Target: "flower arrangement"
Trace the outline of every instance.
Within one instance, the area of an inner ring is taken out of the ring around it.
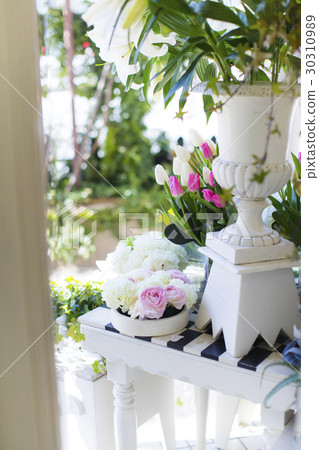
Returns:
[[[177,269],[169,270],[150,271],[145,269],[136,269],[127,273],[126,276],[121,276],[106,282],[103,292],[103,298],[109,307],[122,313],[128,315],[133,319],[158,319],[165,317],[171,316],[182,310],[184,306],[188,309],[195,303],[197,298],[195,288],[191,285],[189,280],[184,273]]]
[[[253,83],[257,81],[270,82],[276,86],[281,75],[292,85],[297,79],[300,72],[300,59],[298,55],[301,37],[301,0],[245,0],[237,1],[234,6],[227,6],[226,1],[152,0],[98,0],[87,11],[83,17],[86,22],[94,27],[88,34],[100,49],[100,57],[107,62],[114,62],[120,79],[129,88],[143,88],[145,99],[149,89],[154,96],[162,91],[166,106],[180,89],[178,117],[183,117],[183,108],[194,82],[202,82],[205,89],[202,90],[204,107],[208,115],[217,107],[221,106],[219,102],[215,105],[211,93],[218,95],[221,89],[227,89],[229,84]]]
[[[126,274],[133,269],[151,271],[177,269],[184,269],[188,264],[186,252],[184,248],[173,243],[167,239],[159,232],[151,232],[141,235],[133,236],[119,242],[114,252],[108,255],[106,262],[108,266],[118,274]]]
[[[205,245],[206,233],[213,230],[218,231],[225,227],[236,210],[231,200],[231,192],[223,191],[216,181],[211,167],[214,159],[218,154],[218,146],[210,139],[204,140],[195,130],[191,130],[191,140],[195,150],[191,153],[181,146],[177,146],[173,160],[173,171],[174,175],[169,177],[164,168],[160,165],[155,166],[155,177],[158,184],[163,185],[171,208],[169,211],[163,211],[170,224],[174,224],[174,231],[169,225],[165,234],[170,238],[171,233],[176,240],[176,233],[179,233],[178,239],[195,240],[198,245]]]

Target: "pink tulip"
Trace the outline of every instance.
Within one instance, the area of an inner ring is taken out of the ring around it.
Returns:
[[[221,208],[225,207],[226,203],[226,201],[222,200],[222,198],[217,194],[215,194],[214,197],[214,199],[212,200],[217,207]]]
[[[214,179],[214,177],[213,172],[210,172],[209,177],[209,184],[213,187],[215,186]]]
[[[183,193],[183,189],[180,184],[177,178],[178,177],[172,176],[169,179],[169,184],[172,196],[174,197],[178,197],[182,195]]]
[[[215,194],[211,190],[207,189],[203,189],[203,191],[202,191],[204,199],[208,202],[212,202]]]
[[[301,152],[298,152],[298,159],[301,164]]]
[[[163,288],[159,287],[150,287],[152,288],[147,288],[142,291],[139,297],[139,319],[149,318],[150,319],[160,319],[163,315],[166,308],[167,302],[168,301],[164,293]]]
[[[189,174],[188,185],[188,190],[191,192],[197,192],[200,188],[200,178],[198,173],[195,174],[191,173]]]
[[[203,155],[205,159],[209,159],[213,157],[213,152],[208,143],[203,143],[202,146]]]
[[[184,291],[179,288],[172,285],[169,285],[165,287],[164,291],[164,295],[166,298],[168,303],[169,303],[178,309],[182,309],[186,302],[186,296],[184,292]]]
[[[217,194],[213,194],[215,193],[208,189],[205,189],[201,192],[203,192],[204,199],[208,202],[213,202],[217,207],[221,208],[225,206],[226,204],[226,202],[222,200],[220,196]]]

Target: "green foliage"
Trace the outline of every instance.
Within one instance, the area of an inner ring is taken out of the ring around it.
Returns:
[[[80,329],[80,324],[77,320],[78,317],[100,306],[104,303],[102,299],[102,290],[101,288],[102,282],[91,282],[83,283],[71,277],[67,277],[65,281],[68,283],[65,287],[59,286],[55,282],[51,281],[51,297],[55,318],[65,314],[67,317],[67,328],[68,326],[67,336],[72,338],[75,343],[79,344],[80,342],[85,340],[85,336]],[[106,373],[106,362],[105,358],[101,356],[99,360],[94,361],[92,365],[95,374],[102,373]],[[63,336],[58,334],[58,326],[56,323],[56,342],[57,344],[62,340]]]
[[[164,89],[165,106],[169,103],[179,88],[183,88],[179,100],[179,117],[183,114],[182,110],[193,82],[196,76],[216,93],[223,87],[226,88],[229,83],[264,81],[270,81],[275,85],[278,81],[278,76],[281,69],[285,72],[288,81],[295,81],[300,74],[299,63],[300,59],[293,55],[296,50],[300,48],[301,32],[301,6],[299,0],[243,0],[244,11],[226,5],[220,1],[156,0],[150,0],[146,20],[153,25],[153,31],[166,34],[172,31],[177,33],[177,44],[169,46],[168,53],[162,57],[149,60],[144,75],[143,83],[148,86],[151,61],[155,64],[159,59],[163,66],[163,79],[158,82],[154,92]],[[214,24],[219,21],[236,25],[236,29],[219,31],[214,28]],[[215,76],[203,69],[214,64]],[[148,30],[144,28],[140,40],[147,34]],[[138,50],[134,56],[137,60]],[[212,104],[208,109],[213,109]]]
[[[73,327],[71,331],[74,335],[74,336],[79,334],[79,329],[75,325],[78,317],[103,304],[101,282],[91,282],[83,283],[71,277],[65,279],[67,283],[65,287],[59,286],[55,282],[51,281],[51,296],[55,318],[65,314],[67,317],[67,323],[69,327]]]
[[[106,359],[103,357],[102,356],[100,360],[97,360],[92,363],[92,367],[94,371],[95,374],[104,373],[106,373]]]
[[[275,209],[272,215],[274,221],[272,225],[272,228],[279,232],[283,237],[293,242],[299,251],[301,247],[301,205],[300,178],[301,170],[299,161],[293,154],[293,158],[295,166],[295,173],[293,179],[288,181],[286,187],[279,191],[280,201],[272,196],[269,197]],[[297,173],[299,177],[295,177]]]

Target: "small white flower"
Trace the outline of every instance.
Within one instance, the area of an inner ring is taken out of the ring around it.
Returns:
[[[211,171],[206,167],[203,167],[202,173],[204,181],[208,184],[209,182],[209,176]]]
[[[175,152],[177,156],[183,163],[187,163],[189,160],[191,156],[190,152],[180,145],[179,144],[176,148]]]
[[[155,168],[155,174],[156,182],[160,185],[164,185],[164,184],[169,182],[169,179],[167,174],[165,170],[162,165],[158,164],[157,164]]]
[[[190,138],[193,146],[196,147],[201,147],[201,146],[204,142],[204,141],[197,131],[193,129],[191,129],[190,132]]]
[[[181,175],[182,166],[183,162],[177,157],[174,157],[173,160],[173,171],[174,175]]]

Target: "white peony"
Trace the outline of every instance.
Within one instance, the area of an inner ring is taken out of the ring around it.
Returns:
[[[103,299],[109,307],[116,310],[120,307],[123,312],[127,312],[133,309],[138,298],[137,285],[126,277],[121,276],[111,280],[106,280],[103,284]]]
[[[143,260],[142,266],[143,268],[156,271],[161,270],[166,270],[173,269],[179,266],[179,259],[177,254],[171,251],[162,251],[154,250],[148,257]]]

